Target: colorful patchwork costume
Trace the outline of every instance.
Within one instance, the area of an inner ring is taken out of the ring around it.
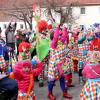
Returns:
[[[89,61],[85,66],[82,72],[84,76],[84,77],[88,78],[88,79],[84,86],[80,95],[81,99],[82,100],[99,100],[100,98],[100,52],[96,51],[92,51],[94,52],[91,52],[90,56]]]
[[[48,89],[49,93],[48,94],[48,98],[51,100],[55,100],[56,98],[57,97],[53,96],[52,91],[55,83],[57,79],[59,79],[61,88],[63,93],[63,97],[67,98],[72,99],[72,95],[71,97],[66,91],[65,93],[65,83],[64,74],[69,70],[67,70],[68,68],[66,60],[66,51],[65,53],[66,49],[66,46],[68,42],[68,38],[66,37],[68,37],[67,33],[67,29],[65,27],[63,30],[63,34],[60,34],[60,32],[58,26],[55,30],[55,33],[53,35],[53,39],[51,43],[50,52],[49,66],[48,71]]]

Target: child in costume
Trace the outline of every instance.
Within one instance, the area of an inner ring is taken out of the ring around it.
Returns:
[[[32,63],[28,60],[24,60],[26,61],[21,61],[16,63],[14,67],[14,70],[11,74],[12,77],[12,74],[17,81],[18,83],[19,92],[18,95],[18,100],[36,100],[36,97],[34,95],[34,90],[33,92],[34,88],[34,78],[41,73],[42,69],[42,63],[41,62],[37,62],[36,64],[36,68],[34,69],[33,70],[34,64],[32,67]]]
[[[65,28],[63,30],[67,30],[65,31],[63,31],[63,34],[58,33],[60,32],[59,28],[58,26],[55,30],[55,32],[50,35],[50,37],[52,41],[50,47],[50,54],[48,73],[48,97],[50,100],[54,100],[57,98],[53,95],[52,90],[53,92],[53,88],[57,79],[59,79],[61,88],[62,90],[62,95],[65,99],[66,98],[72,99],[72,95],[71,97],[69,93],[68,95],[68,93],[65,89],[65,81],[64,74],[65,72],[63,71],[67,71],[66,66],[67,66],[66,59],[66,55],[65,50],[66,52],[66,46],[68,42],[67,43],[68,39],[67,41],[67,35],[66,31],[68,30]]]
[[[85,78],[86,77],[88,79],[84,86],[80,95],[81,99],[82,100],[100,100],[100,52],[98,51],[90,51],[88,54],[89,57],[88,58],[87,63],[84,68],[82,72]]]
[[[19,45],[18,49],[19,51],[19,55],[18,59],[19,61],[29,59],[31,60],[31,55],[29,51],[30,49],[30,44],[29,43],[25,41],[25,39],[23,39],[23,40]],[[24,38],[24,37],[23,36],[23,38]]]

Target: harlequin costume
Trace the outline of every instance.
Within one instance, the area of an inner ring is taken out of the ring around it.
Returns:
[[[67,90],[67,87],[73,87],[74,85],[72,83],[72,77],[73,67],[73,63],[71,58],[69,57],[67,57],[67,68],[68,68],[66,73],[65,76],[66,88]]]
[[[73,72],[76,73],[78,72],[78,56],[77,58],[78,52],[78,44],[76,43],[74,43],[74,45],[72,49],[72,55],[73,53],[72,57],[73,67]]]
[[[76,74],[78,71],[78,61],[77,57],[78,53],[78,43],[77,42],[78,38],[78,34],[76,32],[72,32],[72,35],[70,41],[70,45],[69,46],[72,51],[73,55],[72,57],[73,65],[73,70]]]
[[[78,42],[78,69],[79,79],[80,85],[82,83],[83,85],[84,79],[82,73],[82,71],[84,67],[86,61],[87,55],[87,53],[90,47],[89,42],[88,43],[87,38],[85,32],[84,34],[80,32]]]
[[[12,77],[15,78],[17,80],[18,84],[19,93],[18,94],[18,100],[36,100],[36,98],[34,94],[34,90],[33,92],[34,88],[34,78],[38,75],[39,75],[42,70],[42,64],[43,63],[39,62],[36,64],[36,68],[35,69],[31,68],[34,67],[34,64],[33,67],[31,62],[32,61],[26,60],[25,61],[21,61],[16,63],[14,67],[14,71],[10,74],[10,77],[14,76]]]
[[[69,95],[68,92],[65,92],[65,84],[64,73],[67,72],[67,66],[66,68],[67,64],[66,59],[66,54],[65,54],[67,42],[68,41],[67,38],[66,32],[63,32],[62,36],[60,38],[59,30],[58,26],[55,30],[55,33],[53,34],[54,33],[50,34],[54,36],[51,36],[52,40],[50,48],[50,57],[49,61],[48,76],[48,93],[49,91],[48,96],[48,97],[50,100],[54,100],[57,98],[53,95],[52,91],[55,83],[58,78],[60,80],[60,84],[62,91],[63,97],[67,98],[72,99],[72,96]],[[66,30],[66,28],[63,29]]]
[[[82,89],[82,91],[80,95],[81,100],[99,100],[100,98],[100,52],[96,51],[94,51],[90,53],[90,56],[88,61],[82,72],[85,77],[89,79],[87,81]]]

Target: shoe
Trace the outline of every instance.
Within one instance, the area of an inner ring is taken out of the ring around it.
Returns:
[[[63,97],[65,98],[72,99],[72,96],[66,92],[63,92]]]
[[[56,97],[51,93],[49,93],[48,96],[49,99],[52,100],[56,100]]]
[[[75,87],[75,85],[71,84],[66,85],[69,87]]]
[[[44,85],[43,81],[42,83],[41,81],[39,84],[39,87],[43,87]]]

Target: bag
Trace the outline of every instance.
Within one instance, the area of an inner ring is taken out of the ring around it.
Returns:
[[[6,63],[4,57],[4,53],[5,47],[4,49],[5,46],[6,45],[1,42],[3,41],[0,41],[0,49],[1,47],[0,52],[0,72],[7,72],[7,68]]]
[[[0,55],[0,72],[6,72],[7,70],[6,64],[3,56],[4,55]]]

